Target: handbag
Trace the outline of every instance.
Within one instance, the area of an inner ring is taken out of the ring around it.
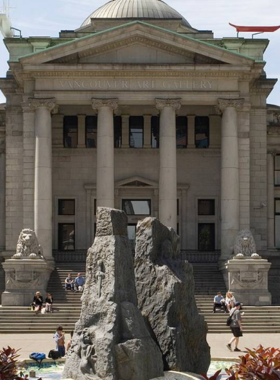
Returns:
[[[227,318],[226,323],[227,326],[230,326],[232,322],[232,318],[235,312],[235,311]]]

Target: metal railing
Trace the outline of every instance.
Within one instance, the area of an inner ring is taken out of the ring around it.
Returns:
[[[207,251],[185,250],[181,250],[181,259],[189,261],[191,263],[218,263],[220,256],[220,251]],[[83,250],[76,250],[74,251],[53,251],[53,256],[56,263],[86,263],[87,251]]]
[[[74,251],[53,251],[53,257],[55,262],[58,263],[63,263],[61,262],[68,263],[86,263],[87,251],[83,250],[76,250]]]
[[[217,263],[219,260],[221,252],[219,251],[206,251],[186,250],[181,250],[181,258],[190,262],[191,263]]]

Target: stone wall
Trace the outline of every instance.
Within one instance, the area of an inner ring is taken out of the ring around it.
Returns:
[[[18,236],[23,226],[23,120],[21,104],[21,96],[14,93],[10,93],[7,98],[6,115],[6,250],[14,251],[17,242]]]

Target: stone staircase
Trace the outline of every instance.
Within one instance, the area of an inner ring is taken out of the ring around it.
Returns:
[[[193,264],[195,283],[195,293],[196,301],[200,314],[204,316],[208,326],[208,333],[230,333],[230,328],[226,324],[227,314],[217,311],[214,315],[213,310],[213,299],[219,290],[225,297],[226,289],[222,274],[218,269],[217,263],[195,263]],[[244,333],[280,333],[280,306],[257,307],[251,306],[244,306],[242,311],[245,313],[243,317],[243,323]]]
[[[81,293],[77,292],[65,291],[63,284],[68,273],[72,273],[72,277],[76,277],[77,273],[80,272],[84,275],[85,267],[85,263],[79,264],[80,263],[69,264],[64,263],[62,264],[57,264],[56,270],[51,275],[48,287],[48,291],[54,296],[54,313],[39,314],[37,315],[29,309],[31,307],[6,307],[4,306],[0,307],[0,333],[53,333],[60,324],[64,327],[65,332],[69,332],[73,329],[76,322],[79,319],[81,306]]]
[[[58,325],[62,325],[67,333],[74,329],[75,322],[79,319],[81,304],[80,298],[82,293],[76,293],[64,290],[64,280],[69,272],[75,278],[78,272],[84,273],[85,263],[75,263],[57,263],[56,270],[52,273],[48,288],[48,291],[54,296],[54,313],[40,314],[36,316],[34,312],[30,311],[30,307],[0,307],[0,333],[53,333],[56,329]],[[207,323],[209,333],[227,333],[231,331],[226,325],[227,314],[219,312],[213,314],[212,309],[214,296],[219,290],[225,295],[226,289],[222,274],[218,271],[217,263],[194,263],[195,292],[197,305],[200,313],[204,316]],[[280,333],[280,306],[258,307],[244,306],[243,310],[245,314],[243,318],[244,333]]]

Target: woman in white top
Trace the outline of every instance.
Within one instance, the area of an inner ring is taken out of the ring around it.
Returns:
[[[231,292],[228,291],[226,294],[226,301],[225,301],[228,312],[230,312],[230,311],[234,306],[236,301],[234,296],[233,296]]]

